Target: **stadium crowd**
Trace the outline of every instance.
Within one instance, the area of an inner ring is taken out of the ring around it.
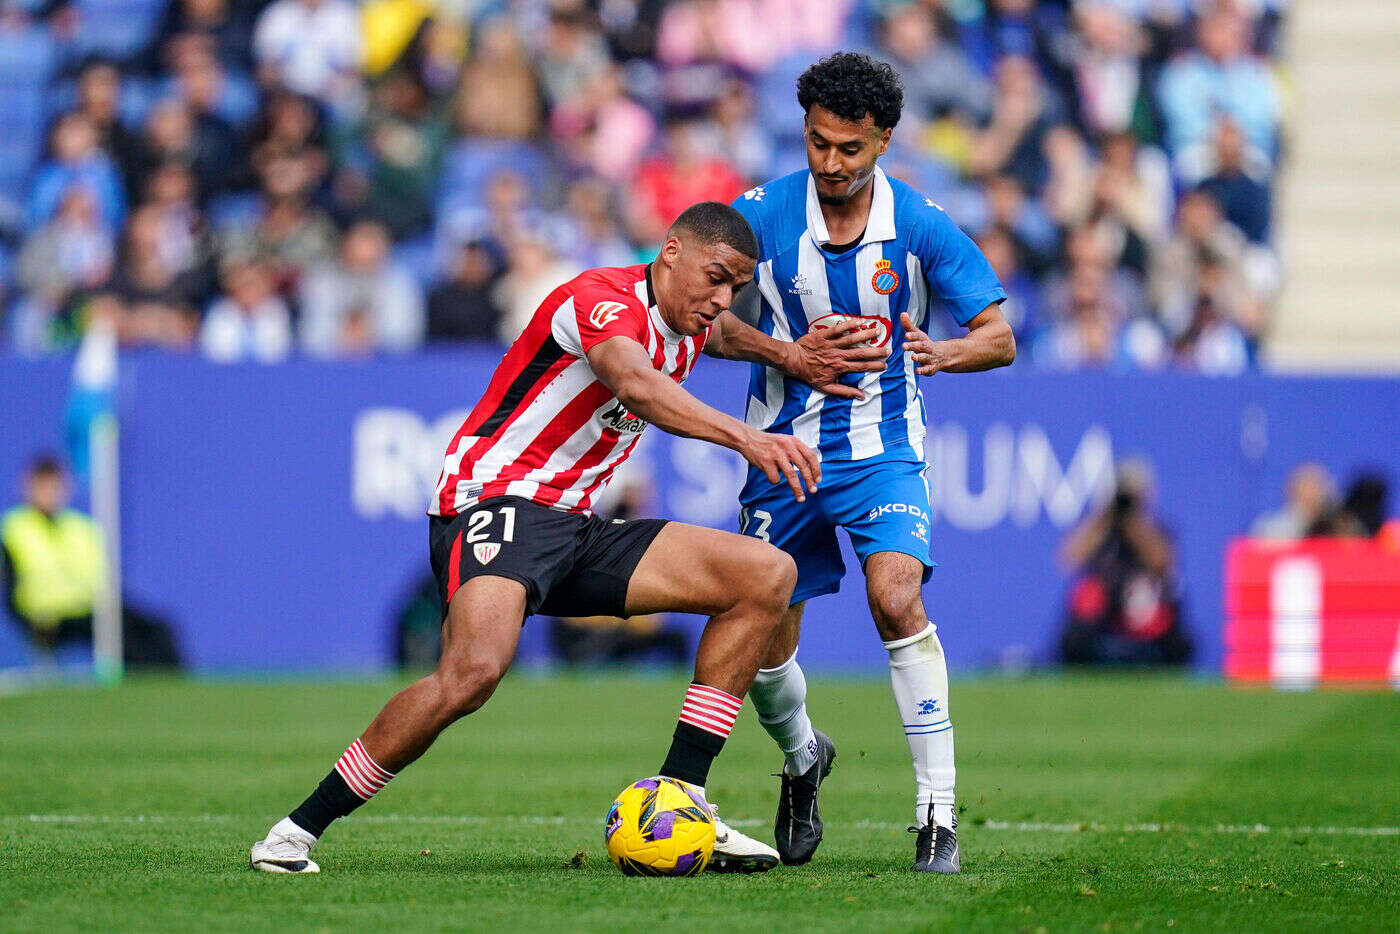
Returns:
[[[0,262],[4,346],[31,355],[66,351],[98,315],[114,321],[124,344],[202,353],[213,359],[277,361],[297,352],[328,357],[410,352],[430,341],[510,341],[549,290],[585,267],[647,260],[675,214],[697,199],[730,200],[751,185],[806,166],[793,80],[817,56],[852,47],[892,62],[905,80],[906,108],[883,166],[928,194],[977,240],[1007,287],[1006,312],[1032,365],[1050,369],[1182,370],[1231,375],[1253,366],[1281,277],[1271,244],[1271,203],[1284,101],[1275,57],[1285,0],[362,0],[0,0]]]

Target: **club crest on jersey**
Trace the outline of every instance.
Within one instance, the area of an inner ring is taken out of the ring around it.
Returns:
[[[631,413],[620,402],[617,402],[601,415],[603,422],[616,431],[640,434],[647,426],[648,422],[644,419]]]
[[[479,563],[483,565],[489,564],[500,552],[501,546],[499,543],[491,542],[477,542],[473,547],[474,554]]]
[[[620,302],[610,301],[603,301],[595,305],[589,315],[589,321],[595,327],[601,328],[617,318],[620,313],[626,310],[626,305]]]
[[[899,276],[891,267],[890,260],[881,259],[876,262],[876,270],[872,277],[871,284],[875,292],[884,295],[889,295],[898,289],[901,281]]]

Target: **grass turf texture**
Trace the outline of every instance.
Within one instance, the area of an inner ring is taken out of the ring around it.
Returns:
[[[841,753],[823,796],[827,838],[813,864],[757,877],[707,876],[689,880],[625,879],[607,862],[600,834],[606,807],[623,784],[654,772],[665,752],[684,680],[618,676],[547,677],[511,675],[486,709],[456,726],[373,802],[330,831],[316,850],[322,876],[270,876],[247,869],[247,847],[309,791],[398,683],[229,683],[137,680],[117,689],[48,690],[0,699],[0,930],[345,930],[393,929],[803,930],[864,927],[868,930],[1255,929],[1396,929],[1400,922],[1400,836],[1279,830],[1286,827],[1372,828],[1400,824],[1400,699],[1391,694],[1257,692],[1160,676],[968,681],[954,684],[965,874],[955,878],[911,874],[911,771],[886,682],[813,678],[813,720],[833,736]],[[779,759],[747,710],[711,776],[710,799],[756,837],[770,834]],[[1270,824],[1268,832],[1222,831],[1216,825]]]

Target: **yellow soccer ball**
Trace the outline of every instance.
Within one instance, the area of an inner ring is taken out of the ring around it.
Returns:
[[[715,841],[714,819],[709,806],[698,788],[680,780],[658,776],[637,781],[626,788],[617,796],[608,813],[604,828],[604,839],[609,856],[625,876],[693,876],[703,871],[712,854]]]

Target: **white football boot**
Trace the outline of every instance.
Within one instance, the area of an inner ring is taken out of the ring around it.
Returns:
[[[720,818],[716,807],[712,803],[711,807],[716,833],[716,840],[711,858],[705,870],[720,873],[763,873],[779,864],[779,855],[777,851],[761,842],[733,829]]]
[[[250,864],[253,869],[273,873],[319,873],[321,867],[308,856],[317,839],[286,818],[272,828],[265,839],[254,844],[251,849]]]

